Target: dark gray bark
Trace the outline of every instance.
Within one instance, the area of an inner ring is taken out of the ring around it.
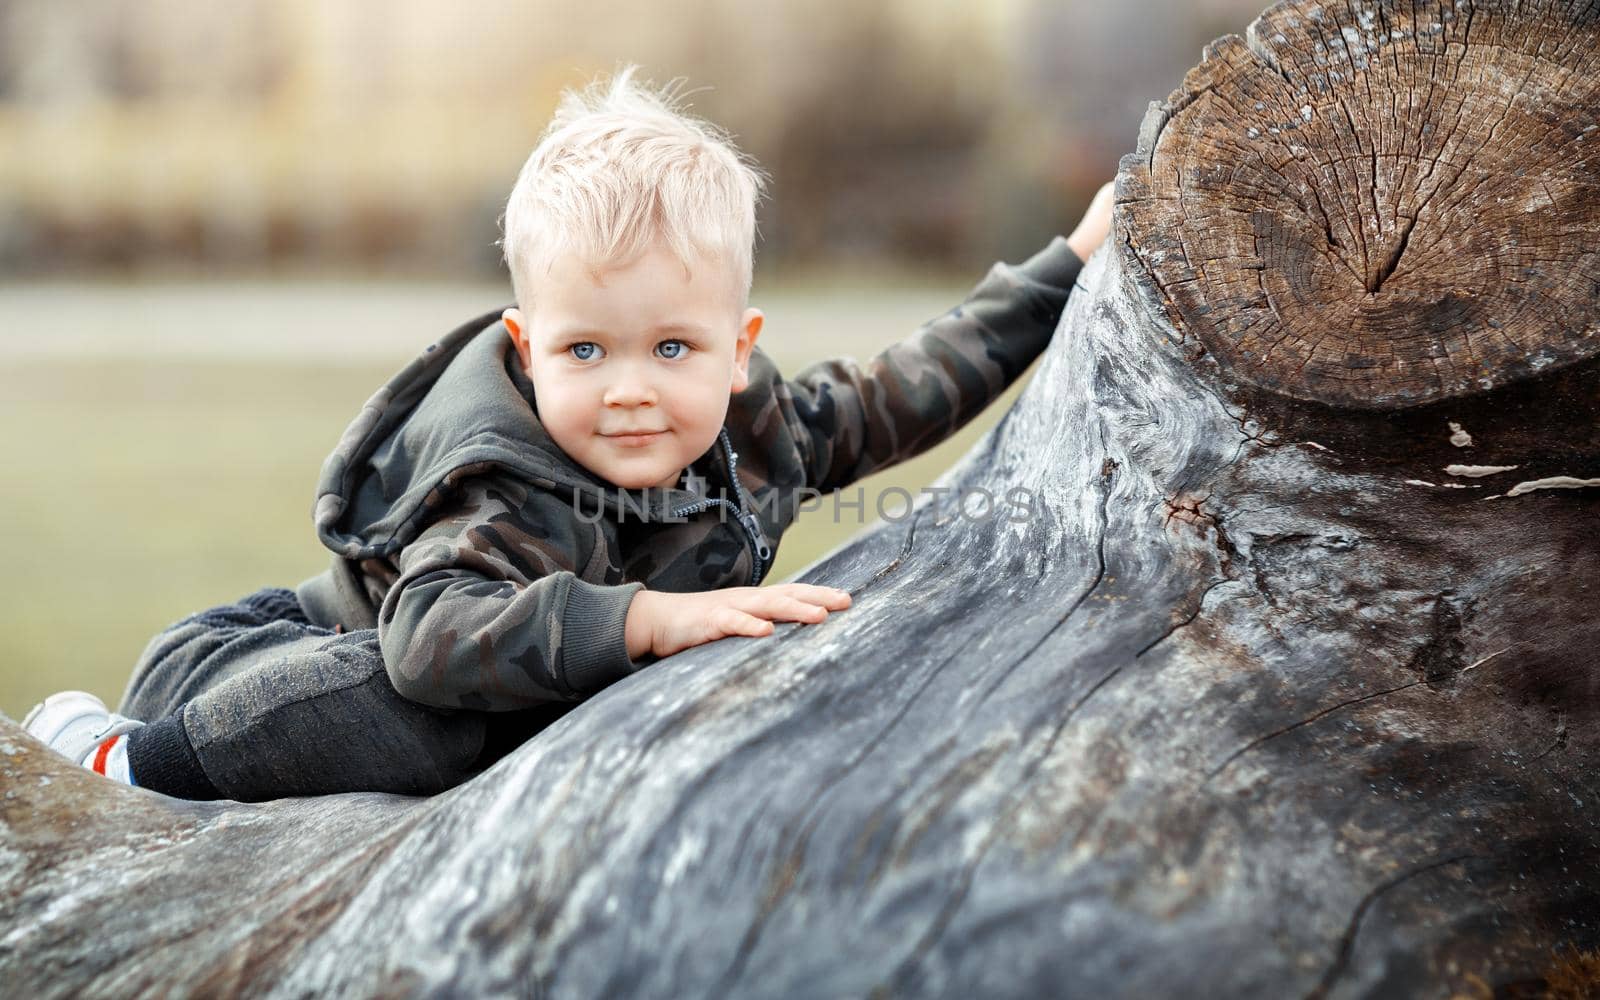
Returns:
[[[1528,995],[1583,974],[1564,949],[1600,948],[1600,679],[1590,581],[1600,580],[1593,490],[1553,487],[1597,475],[1597,374],[1592,301],[1519,330],[1528,352],[1552,351],[1538,371],[1511,358],[1484,382],[1422,381],[1397,394],[1355,362],[1368,391],[1257,371],[1224,348],[1228,326],[1174,298],[1148,248],[1186,254],[1207,226],[1151,222],[1166,141],[1209,101],[1183,90],[1152,114],[1141,150],[1124,163],[1116,237],[1086,268],[1055,340],[1020,402],[940,485],[1033,496],[1027,520],[964,518],[952,493],[855,539],[805,575],[853,591],[855,606],[820,626],[779,625],[773,638],[727,640],[667,659],[588,701],[471,783],[429,800],[354,794],[256,805],[178,803],[76,771],[0,719],[0,982],[29,996],[139,990],[557,995],[1370,996]],[[1462,6],[1452,16],[1507,31],[1594,34],[1593,22],[1560,9]],[[1590,81],[1572,73],[1526,108],[1577,142],[1594,112],[1573,99]],[[1378,290],[1412,296],[1391,309],[1393,339],[1410,338],[1431,278],[1401,257]],[[1420,210],[1405,253],[1427,249],[1437,217]],[[1339,97],[1365,102],[1358,72]],[[1337,9],[1354,26],[1370,8]]]

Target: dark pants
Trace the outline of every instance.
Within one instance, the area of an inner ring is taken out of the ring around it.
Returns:
[[[338,633],[312,625],[291,590],[269,586],[234,603],[195,613],[168,627],[151,641],[139,659],[117,712],[150,723],[181,713],[182,728],[201,770],[222,797],[243,801],[355,791],[372,791],[419,795],[438,793],[475,776],[573,706],[564,704],[500,713],[435,708],[405,699],[395,691],[386,672],[375,629]],[[130,744],[130,762],[139,781],[138,744]]]

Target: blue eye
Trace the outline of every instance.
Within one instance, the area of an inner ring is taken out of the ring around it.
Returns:
[[[593,353],[585,353],[583,349],[588,348],[598,351],[598,346],[591,342],[579,342],[569,346],[568,350],[577,360],[584,361],[592,360],[596,355]]]
[[[663,353],[662,356],[670,360],[674,360],[683,356],[689,348],[687,344],[680,340],[668,340],[661,343],[660,348],[665,348],[671,345],[676,345],[680,350],[669,353]]]

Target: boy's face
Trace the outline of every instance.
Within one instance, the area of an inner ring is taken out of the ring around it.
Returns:
[[[594,272],[582,259],[559,257],[547,273],[532,280],[530,313],[511,308],[503,314],[534,389],[540,420],[557,445],[570,457],[595,475],[624,488],[677,487],[682,469],[712,447],[724,422],[731,396],[748,385],[748,360],[764,319],[759,309],[738,309],[733,276],[715,262],[697,258],[688,271],[667,248],[658,245],[628,265]]]

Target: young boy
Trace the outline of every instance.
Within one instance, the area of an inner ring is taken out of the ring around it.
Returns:
[[[181,620],[154,638],[142,655],[115,714],[87,692],[57,693],[28,714],[28,732],[95,772],[181,798],[252,800],[356,790],[433,794],[477,774],[567,708],[658,658],[726,636],[771,634],[774,620],[816,623],[851,603],[845,591],[796,583],[759,586],[800,503],[918,454],[954,433],[1012,383],[1047,346],[1078,270],[1109,228],[1109,189],[1103,189],[1078,229],[1017,267],[997,265],[963,304],[861,366],[847,357],[816,363],[786,381],[756,345],[765,317],[747,304],[759,177],[721,133],[635,83],[628,69],[604,89],[567,97],[522,170],[506,206],[503,246],[517,305],[472,319],[430,347],[370,398],[323,466],[313,514],[319,536],[334,555],[332,568],[292,590],[272,587]]]

